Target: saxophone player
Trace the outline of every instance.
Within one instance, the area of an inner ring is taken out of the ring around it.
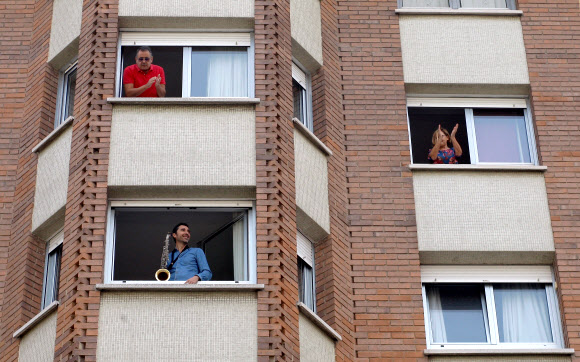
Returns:
[[[185,281],[185,284],[197,284],[200,280],[205,281],[211,280],[212,274],[205,255],[202,249],[191,247],[188,244],[191,236],[189,226],[183,222],[177,224],[172,231],[172,235],[176,245],[174,250],[169,255],[167,265],[167,269],[171,274],[170,281]]]

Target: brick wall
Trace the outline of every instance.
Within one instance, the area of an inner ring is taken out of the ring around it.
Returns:
[[[114,87],[118,34],[118,0],[85,0],[83,6],[74,112],[75,118],[72,138],[69,179],[60,280],[57,337],[55,349],[55,360],[64,361],[73,360],[96,361],[96,351],[100,295],[93,286],[103,282],[104,250],[107,208],[107,176],[112,106],[105,100],[114,95]]]
[[[24,1],[8,5],[3,9],[8,32],[2,36],[2,55],[10,58],[2,64],[7,66],[8,72],[1,74],[6,81],[1,88],[0,98],[4,97],[2,117],[2,138],[7,140],[8,153],[1,155],[7,166],[4,170],[7,177],[5,185],[6,198],[1,202],[12,202],[12,209],[8,206],[2,210],[13,212],[10,220],[7,213],[2,215],[3,232],[0,242],[4,241],[4,264],[0,259],[0,265],[4,265],[1,282],[5,276],[5,287],[0,291],[3,296],[1,320],[0,353],[6,361],[16,360],[18,356],[18,341],[12,338],[13,332],[31,319],[40,309],[44,268],[45,242],[32,236],[31,231],[31,224],[36,175],[36,167],[37,157],[31,151],[34,146],[52,130],[54,121],[54,107],[56,92],[57,73],[46,62],[48,50],[52,10],[52,0],[36,1]]]
[[[410,162],[398,18],[395,14],[396,1],[383,2],[338,0],[338,21],[343,80],[343,100],[344,104],[349,223],[351,236],[354,304],[354,335],[356,339],[356,360],[385,359],[425,359],[422,352],[426,345],[424,327],[418,250],[412,186],[412,176],[407,167]]]
[[[536,126],[540,157],[542,164],[548,167],[545,177],[556,251],[555,269],[557,276],[559,299],[567,346],[576,350],[576,357],[580,357],[580,295],[576,292],[580,281],[580,189],[579,185],[580,173],[580,26],[580,15],[578,0],[563,0],[553,5],[547,4],[545,0],[519,0],[519,8],[523,11],[522,24],[530,76],[532,109]]]
[[[315,134],[332,150],[333,154],[328,160],[328,176],[330,219],[330,235],[323,241],[315,245],[317,313],[339,333],[344,340],[336,343],[336,359],[341,362],[354,360],[353,312],[350,253],[350,246],[347,221],[347,198],[345,157],[342,94],[338,40],[338,26],[336,0],[323,0],[321,3],[323,66],[313,77],[313,110]]]

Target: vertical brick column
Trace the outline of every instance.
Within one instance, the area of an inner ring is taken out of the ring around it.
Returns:
[[[22,1],[5,4],[2,8],[3,31],[1,35],[0,56],[3,68],[10,71],[0,73],[3,80],[0,92],[2,103],[0,146],[2,163],[0,175],[3,181],[0,190],[3,205],[0,209],[0,295],[1,306],[0,353],[2,361],[18,360],[18,340],[12,339],[12,334],[40,311],[44,268],[45,242],[36,238],[31,234],[32,214],[35,188],[37,156],[31,152],[32,148],[53,129],[57,74],[47,63],[52,10],[52,0],[37,1]]]
[[[519,9],[524,13],[521,19],[530,75],[532,110],[536,127],[541,161],[548,169],[545,175],[556,253],[555,267],[562,318],[567,346],[576,350],[576,357],[580,357],[580,296],[577,291],[580,284],[580,105],[580,15],[578,0],[563,0],[556,3],[549,3],[544,0],[518,0]]]
[[[60,280],[60,302],[57,323],[57,337],[55,349],[55,361],[96,361],[96,351],[100,294],[95,289],[95,285],[103,282],[104,253],[107,207],[107,179],[112,106],[105,100],[114,95],[114,87],[118,34],[118,0],[85,0],[83,6],[74,112],[75,116],[73,128],[70,163],[70,174],[68,190]]]
[[[334,152],[328,160],[328,176],[330,219],[330,235],[323,241],[315,245],[317,304],[317,313],[344,338],[336,344],[336,360],[341,361],[354,361],[353,310],[352,279],[350,257],[350,245],[347,220],[347,197],[344,134],[344,120],[342,100],[342,91],[338,37],[337,5],[335,0],[321,0],[321,6],[323,57],[324,65],[313,77],[313,105],[315,134]]]
[[[297,279],[296,220],[294,169],[294,149],[292,115],[291,46],[289,0],[268,1],[255,0],[255,82],[256,96],[262,100],[256,108],[256,126],[257,188],[256,192],[257,234],[257,281],[267,287],[258,293],[258,356],[260,361],[277,360],[275,361],[299,360],[299,349],[298,310],[296,306],[298,299]]]
[[[358,360],[403,360],[424,359],[423,350],[426,345],[421,291],[419,258],[411,174],[407,166],[410,160],[398,17],[395,13],[396,1],[375,2],[371,1],[338,0],[338,18],[343,80],[343,99],[345,119],[347,181],[349,203],[349,218],[352,252],[356,355]]]

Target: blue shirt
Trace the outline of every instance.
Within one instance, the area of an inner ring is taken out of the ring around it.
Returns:
[[[196,275],[198,275],[202,281],[207,281],[211,279],[212,274],[203,250],[199,248],[187,248],[181,252],[181,256],[177,249],[175,249],[169,254],[168,267],[171,263],[171,262],[177,259],[171,269],[168,269],[171,274],[169,281],[185,281]]]

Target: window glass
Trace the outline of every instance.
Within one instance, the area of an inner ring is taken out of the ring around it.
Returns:
[[[525,118],[522,109],[512,110],[482,109],[474,109],[473,114],[477,146],[478,158],[480,162],[531,163]]]
[[[60,245],[49,252],[45,268],[44,282],[43,293],[43,299],[41,305],[41,309],[43,309],[58,299],[58,291],[59,277],[60,265],[61,257],[62,245]]]
[[[292,83],[293,95],[293,109],[294,113],[293,116],[298,119],[301,123],[306,124],[306,109],[305,105],[306,91],[297,81],[293,79]]]
[[[506,0],[461,0],[461,7],[466,8],[507,8]]]
[[[191,91],[190,95],[193,97],[248,97],[248,65],[247,48],[243,47],[195,47],[192,49],[191,62]]]
[[[402,0],[403,6],[404,7],[449,7],[449,0]]]
[[[309,308],[313,311],[315,311],[315,298],[314,281],[313,268],[305,262],[302,258],[298,257],[299,296],[299,300],[303,303]]]
[[[57,127],[65,121],[68,117],[73,116],[74,106],[74,100],[76,88],[76,81],[77,67],[75,63],[65,71],[61,73],[57,102],[56,108],[55,127]]]

